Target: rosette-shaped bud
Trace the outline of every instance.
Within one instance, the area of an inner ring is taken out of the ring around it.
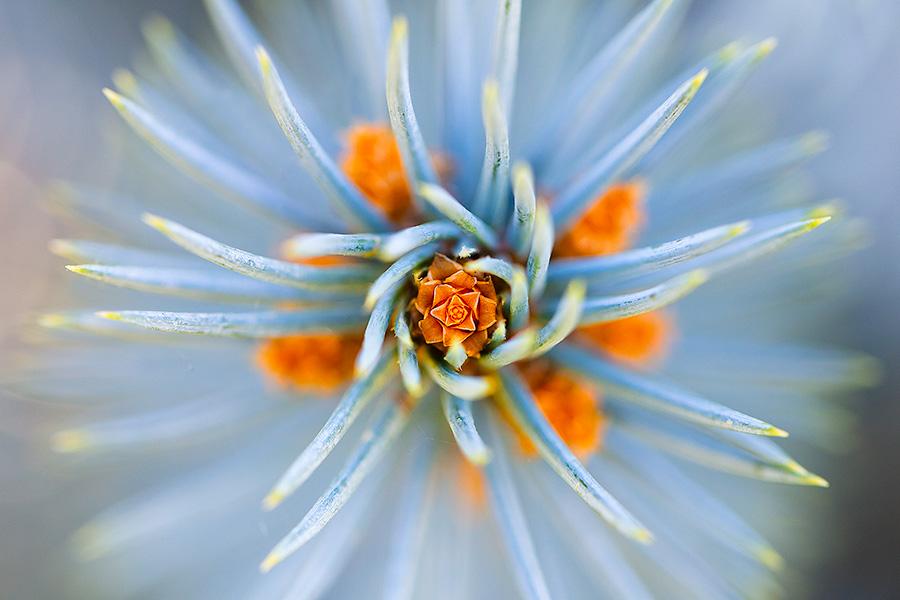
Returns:
[[[419,318],[415,320],[426,342],[445,351],[450,347],[462,344],[467,356],[476,356],[483,349],[497,325],[503,319],[494,285],[490,277],[466,272],[463,266],[442,254],[437,254],[426,275],[420,282],[414,306]]]

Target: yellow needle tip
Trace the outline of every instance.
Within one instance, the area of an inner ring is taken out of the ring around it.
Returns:
[[[270,511],[280,505],[285,498],[284,494],[276,490],[274,490],[266,496],[262,502],[262,506],[265,511]]]
[[[264,574],[268,573],[272,568],[281,562],[282,558],[281,556],[274,552],[272,552],[266,557],[259,567],[260,572]]]

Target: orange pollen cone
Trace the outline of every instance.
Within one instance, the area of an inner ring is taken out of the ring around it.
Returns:
[[[360,336],[316,335],[302,335],[271,339],[265,342],[257,351],[257,363],[266,374],[271,376],[280,384],[320,393],[328,393],[350,380],[353,375],[354,361],[363,340]]]
[[[639,180],[614,185],[607,189],[563,237],[556,242],[553,256],[566,257],[592,256],[618,252],[629,247],[645,220],[645,216],[642,205],[646,193],[644,185]]]
[[[639,363],[653,362],[664,358],[671,344],[673,325],[671,318],[663,311],[655,311],[615,321],[588,326],[580,329],[592,342],[604,350],[610,357],[624,362]]]
[[[346,134],[346,148],[340,159],[341,169],[369,200],[384,211],[392,221],[400,221],[408,214],[412,199],[405,173],[400,152],[392,131],[388,125],[358,124],[351,127]]]
[[[524,372],[526,380],[534,396],[538,406],[553,428],[572,451],[579,455],[586,455],[598,449],[602,442],[602,434],[606,420],[601,411],[601,398],[598,392],[574,379],[556,371],[543,362],[532,362],[525,365]],[[527,455],[536,455],[536,450],[532,444],[521,432],[517,432],[521,447]]]

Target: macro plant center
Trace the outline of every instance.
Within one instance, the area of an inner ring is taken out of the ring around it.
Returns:
[[[776,443],[788,433],[818,449],[836,411],[817,410],[823,394],[871,381],[871,364],[849,353],[794,340],[794,323],[819,322],[811,307],[820,291],[820,257],[841,256],[851,242],[839,204],[783,192],[780,182],[825,145],[817,131],[767,141],[747,123],[715,125],[729,100],[775,47],[773,39],[681,56],[677,26],[691,14],[686,0],[581,3],[509,0],[412,2],[409,20],[384,0],[259,2],[249,14],[239,0],[203,0],[216,36],[207,50],[157,16],[144,26],[150,52],[133,73],[120,70],[105,95],[130,129],[122,132],[140,203],[67,185],[54,190],[53,201],[83,220],[112,229],[116,241],[56,240],[52,247],[76,274],[124,289],[125,296],[99,296],[90,308],[41,316],[44,329],[101,341],[71,361],[81,371],[128,379],[131,393],[101,396],[102,409],[53,430],[53,447],[58,453],[123,455],[142,443],[174,461],[158,472],[184,473],[184,482],[155,491],[139,469],[140,492],[95,517],[71,535],[77,556],[99,566],[149,550],[165,569],[155,582],[208,582],[192,571],[201,562],[219,571],[215,593],[240,579],[228,597],[359,598],[381,583],[384,599],[497,597],[556,598],[723,598],[776,596],[784,537],[780,509],[794,498],[757,482],[827,487]],[[115,368],[117,356],[140,365],[140,376]],[[135,584],[133,597],[152,597]]]
[[[434,256],[422,255],[406,281],[398,287],[395,321],[401,321],[401,331],[408,332],[416,353],[429,353],[425,360],[434,365],[444,361],[458,372],[482,378],[492,373],[468,358],[478,358],[518,332],[510,330],[504,311],[510,314],[510,283],[477,268],[492,249],[448,239],[435,248]],[[403,219],[408,226],[421,225],[425,218],[413,208],[415,202],[406,182],[399,148],[388,124],[358,123],[345,133],[345,148],[341,156],[341,169],[373,205],[379,207],[395,222]],[[308,390],[333,390],[353,378],[352,360],[362,347],[362,337],[318,334],[271,339],[258,350],[259,364],[281,384]],[[601,440],[601,391],[564,374],[550,371],[545,360],[520,361],[519,367],[534,394],[539,408],[566,444],[580,453],[596,450]],[[567,257],[599,256],[627,250],[644,222],[643,205],[645,185],[636,181],[613,185],[601,195],[555,245],[552,253]],[[592,325],[578,329],[581,338],[616,360],[651,364],[665,356],[672,324],[660,310],[631,317]],[[490,258],[502,259],[523,272],[526,266],[510,247]],[[303,264],[329,265],[328,257],[305,258],[291,254],[292,243],[285,244],[287,256]],[[524,453],[534,457],[535,449],[525,436],[519,436]],[[528,306],[529,321],[538,315],[535,306]],[[524,166],[519,176],[531,178]],[[331,264],[341,264],[340,257],[332,257]],[[445,172],[453,169],[442,159]]]

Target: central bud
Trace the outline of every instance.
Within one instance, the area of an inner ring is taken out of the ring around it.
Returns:
[[[446,351],[449,347],[461,344],[467,356],[477,356],[484,347],[502,317],[494,285],[490,277],[466,272],[462,265],[441,254],[437,254],[424,278],[419,281],[419,290],[413,305],[414,312],[418,313],[416,322],[425,342]]]

